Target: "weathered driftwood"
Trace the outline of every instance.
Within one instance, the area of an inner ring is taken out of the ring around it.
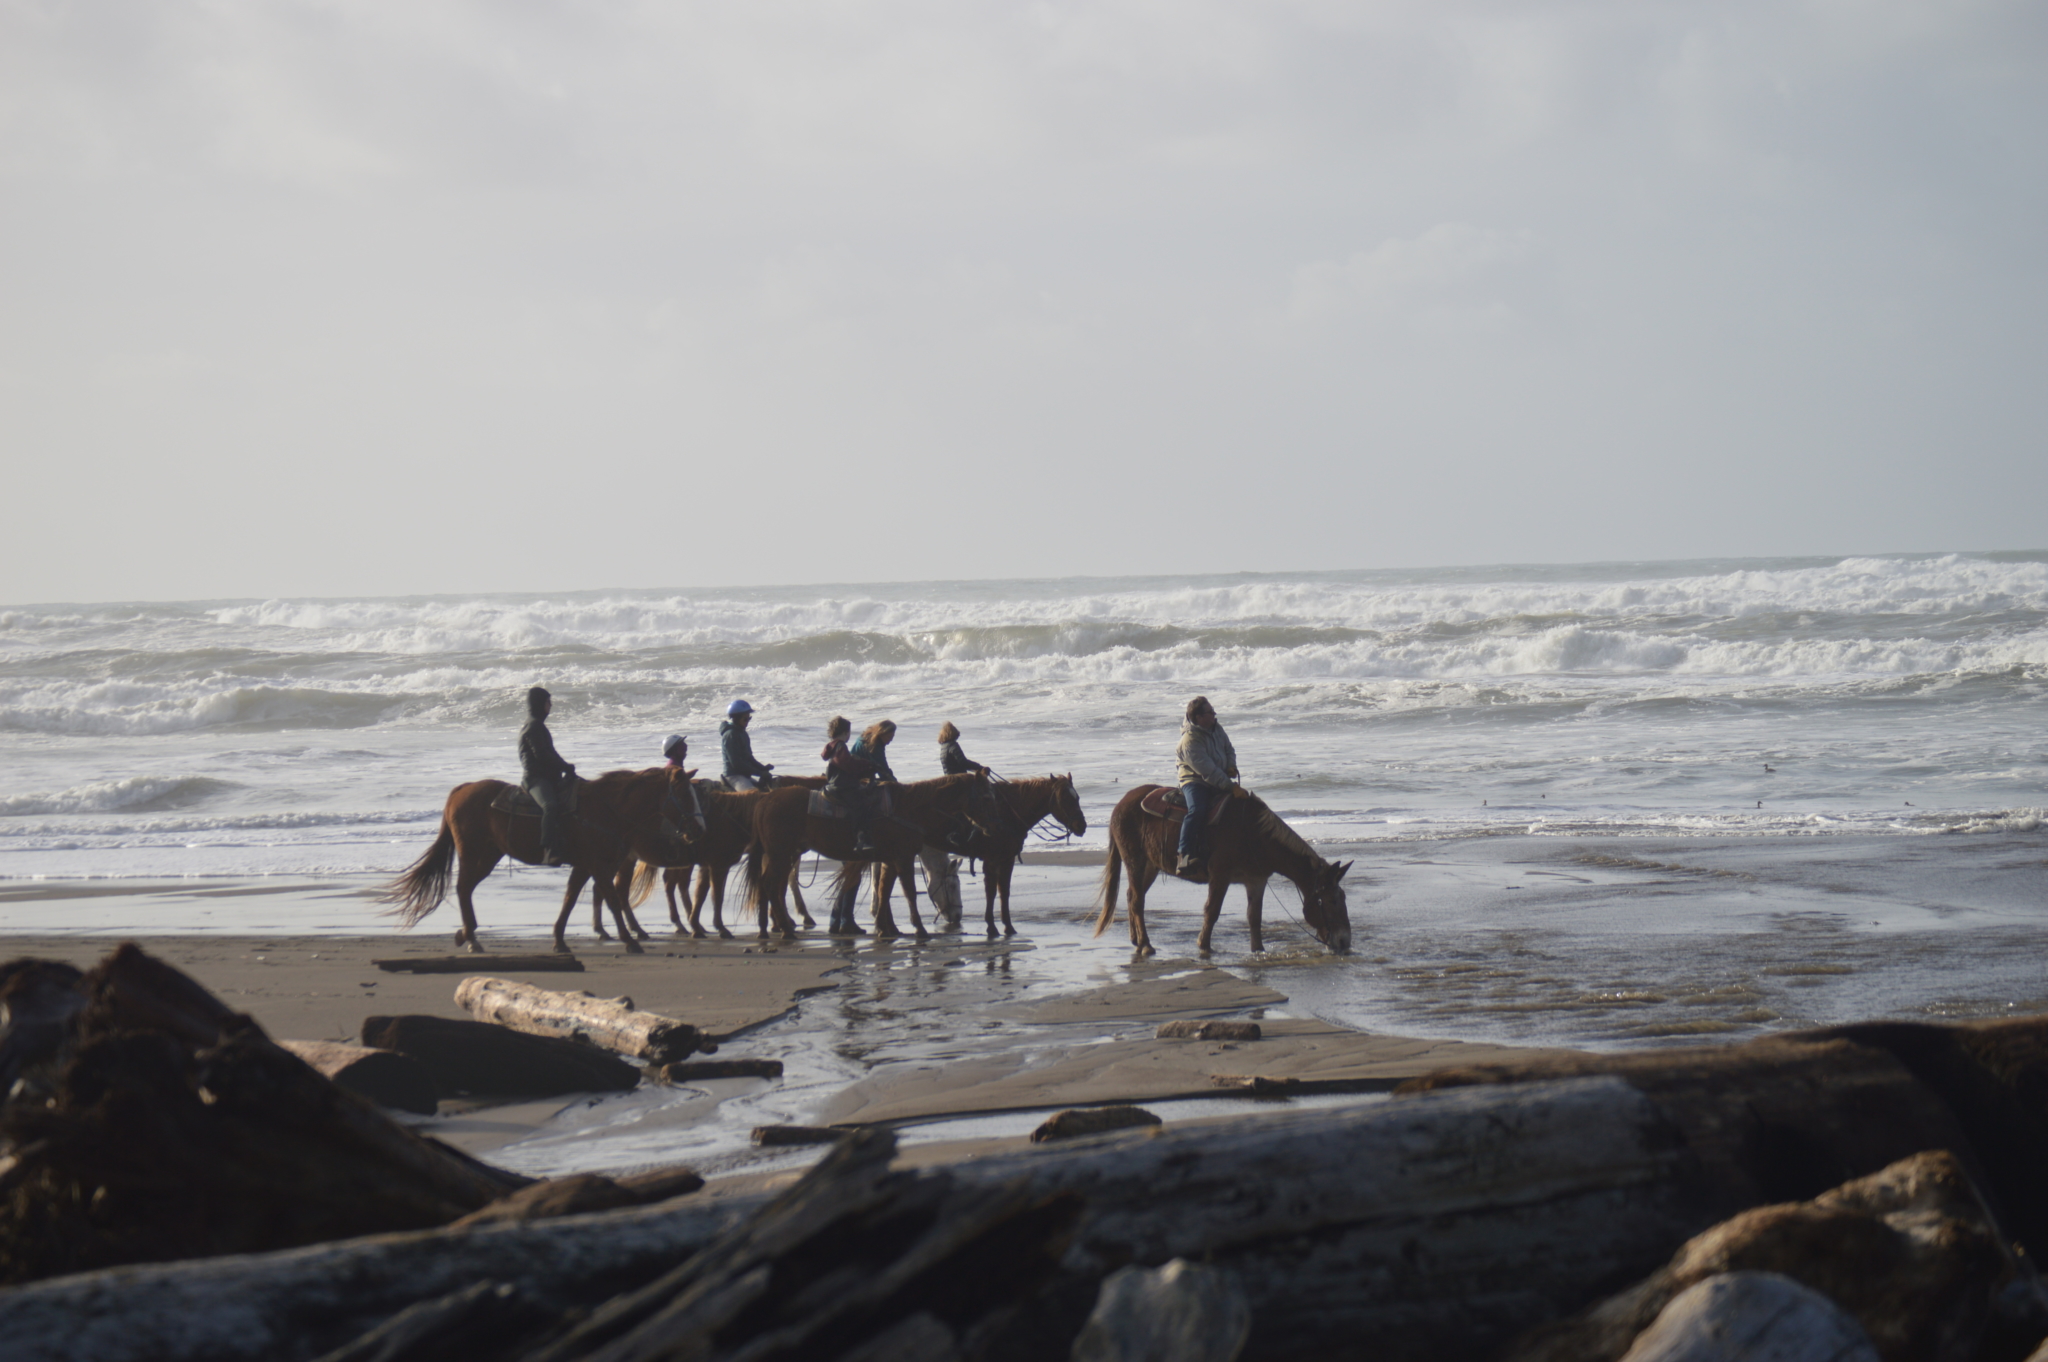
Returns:
[[[717,1356],[859,1358],[890,1338],[971,1359],[1062,1354],[1079,1332],[1109,1271],[1184,1257],[1234,1272],[1254,1314],[1247,1359],[1326,1357],[1368,1340],[1387,1362],[1489,1355],[1529,1329],[1582,1310],[1615,1285],[1651,1275],[1686,1241],[1736,1212],[1783,1199],[1761,1189],[1867,1175],[1922,1149],[1953,1149],[1966,1169],[1977,1157],[1950,1104],[1887,1049],[1827,1039],[1672,1056],[1633,1072],[1525,1083],[1458,1086],[1349,1110],[1276,1111],[1260,1119],[1128,1132],[986,1156],[936,1173],[879,1175],[870,1166],[876,1134],[854,1134],[806,1177],[802,1198],[782,1201],[652,1294],[620,1296],[588,1317],[579,1356],[636,1357],[701,1346]],[[2023,1106],[2035,1089],[2021,1048],[1985,1049],[1980,1036],[1961,1048],[1969,1063],[2004,1074],[2004,1099]],[[515,1280],[491,1259],[465,1258],[466,1275],[399,1300],[391,1309],[484,1280]],[[1015,1295],[1057,1243],[1057,1270],[1024,1299]],[[1996,1190],[2031,1214],[2019,1182]],[[6,1298],[0,1295],[0,1336],[14,1339]],[[974,1296],[962,1266],[992,1294]],[[151,1355],[197,1356],[164,1346]]]
[[[1211,1075],[1211,1085],[1243,1095],[1259,1097],[1291,1097],[1312,1095],[1382,1093],[1393,1091],[1404,1080],[1376,1077],[1333,1079],[1312,1079],[1289,1076],[1271,1077],[1260,1075]]]
[[[1556,1058],[1531,1063],[1446,1069],[1399,1088],[1414,1093],[1470,1083],[1528,1082],[1594,1074],[1617,1074],[1670,1110],[1704,1158],[1741,1183],[1729,1213],[1744,1206],[1806,1199],[1920,1149],[1948,1148],[1957,1153],[2006,1232],[2040,1258],[2048,1253],[2048,1133],[2048,1017],[1948,1026],[1906,1023],[1871,1023],[1762,1039],[1744,1045]]]
[[[0,1181],[0,1280],[15,1281],[102,1266],[278,1248],[376,1231],[445,1224],[530,1180],[483,1165],[394,1123],[370,1103],[334,1085],[184,975],[127,944],[78,981],[87,1005],[73,1016],[63,1043],[0,1110],[0,1134],[12,1155]]]
[[[91,1272],[0,1291],[0,1332],[9,1362],[305,1362],[355,1339],[405,1309],[491,1280],[507,1283],[551,1318],[597,1304],[666,1272],[767,1199],[753,1196],[714,1203],[689,1199],[665,1205],[539,1222],[382,1235],[289,1251]],[[445,1356],[483,1356],[451,1348]]]
[[[1686,1242],[1668,1263],[1637,1285],[1571,1320],[1538,1331],[1511,1352],[1513,1362],[1611,1362],[1629,1350],[1634,1340],[1682,1292],[1707,1278],[1733,1272],[1781,1273],[1835,1302],[1856,1319],[1887,1362],[1962,1362],[1975,1355],[2001,1287],[2022,1275],[1987,1210],[1954,1154],[1931,1150],[1829,1191],[1809,1202],[1754,1208]]]
[[[674,1167],[617,1179],[591,1174],[576,1174],[539,1182],[514,1192],[451,1224],[453,1230],[493,1224],[520,1223],[650,1204],[701,1190],[705,1180],[691,1168]]]
[[[463,980],[456,989],[455,1001],[477,1019],[536,1035],[583,1039],[609,1050],[657,1064],[683,1060],[696,1050],[714,1051],[694,1025],[634,1008],[631,998],[599,999],[587,993],[563,993],[499,978],[475,976]]]
[[[794,1125],[758,1126],[751,1133],[752,1143],[758,1146],[794,1146],[830,1143],[845,1138],[853,1132],[846,1128]]]
[[[556,1323],[551,1313],[527,1299],[510,1283],[483,1281],[445,1296],[413,1305],[355,1340],[319,1358],[317,1362],[438,1362],[451,1358],[492,1356],[515,1349],[522,1340],[551,1328]]]
[[[1232,1274],[1176,1259],[1159,1269],[1123,1268],[1103,1281],[1095,1306],[1074,1344],[1072,1362],[1235,1362],[1250,1334],[1251,1314],[1242,1289]]]
[[[736,1059],[730,1060],[692,1061],[663,1065],[658,1074],[663,1081],[675,1083],[744,1077],[780,1077],[784,1071],[783,1061],[770,1059]]]
[[[482,1022],[417,1015],[393,1017],[373,1016],[363,1022],[364,1045],[401,1054],[421,1066],[445,1094],[465,1093],[481,1096],[548,1096],[584,1092],[627,1091],[639,1085],[641,1070],[613,1055],[575,1041],[525,1034]]]
[[[283,1040],[277,1043],[337,1085],[383,1107],[431,1115],[437,1111],[441,1088],[421,1065],[396,1051],[340,1042]]]
[[[1133,1105],[1114,1105],[1102,1107],[1072,1109],[1059,1112],[1048,1118],[1033,1131],[1030,1138],[1033,1143],[1043,1143],[1116,1130],[1162,1125],[1160,1118],[1153,1113]]]
[[[1770,1272],[1738,1272],[1706,1278],[1674,1298],[1629,1350],[1622,1362],[1880,1362],[1879,1354],[1855,1319],[1823,1295],[1787,1277]]]
[[[413,974],[471,974],[479,964],[474,956],[446,956],[442,957],[411,957],[372,960],[371,964],[386,972]],[[491,963],[497,967],[512,972],[585,972],[585,965],[572,955],[547,954],[543,955],[506,955],[494,956]]]
[[[1183,1019],[1164,1023],[1156,1028],[1155,1039],[1192,1039],[1208,1041],[1255,1041],[1263,1038],[1261,1029],[1257,1022],[1244,1021]]]
[[[519,1355],[523,1362],[570,1362],[574,1359],[643,1362],[679,1357],[810,1358],[881,1357],[885,1346],[900,1355],[959,1356],[986,1352],[989,1328],[1002,1329],[1021,1357],[1058,1355],[1042,1347],[1030,1348],[1031,1322],[1015,1316],[1054,1275],[1064,1237],[1081,1206],[1070,1196],[1042,1197],[1012,1183],[967,1185],[943,1171],[920,1175],[888,1171],[896,1140],[883,1130],[855,1132],[789,1191],[642,1291],[619,1297],[547,1345]]]

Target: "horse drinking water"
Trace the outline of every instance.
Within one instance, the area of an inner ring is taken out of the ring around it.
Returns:
[[[1210,842],[1203,921],[1196,948],[1209,955],[1223,900],[1231,883],[1246,886],[1250,950],[1262,952],[1262,900],[1267,882],[1274,873],[1291,880],[1300,892],[1305,924],[1331,951],[1347,953],[1352,941],[1343,877],[1352,864],[1326,861],[1259,798],[1246,792],[1226,800],[1208,831]],[[1111,846],[1101,888],[1101,908],[1094,934],[1100,936],[1114,919],[1120,874],[1127,863],[1130,871],[1128,907],[1132,945],[1143,954],[1155,954],[1144,918],[1146,894],[1161,869],[1176,865],[1180,818],[1145,811],[1147,797],[1172,788],[1144,784],[1125,793],[1110,816]]]

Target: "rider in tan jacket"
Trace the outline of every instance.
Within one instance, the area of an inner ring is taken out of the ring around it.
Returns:
[[[1234,748],[1206,697],[1198,696],[1189,702],[1177,751],[1177,776],[1187,809],[1182,822],[1178,846],[1178,874],[1201,874],[1206,828],[1216,800],[1228,797],[1238,776]]]

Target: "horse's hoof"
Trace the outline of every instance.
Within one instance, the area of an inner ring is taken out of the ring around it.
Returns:
[[[1017,935],[1016,929],[1012,926],[1006,925],[1003,930],[1004,936],[1013,936]]]
[[[650,933],[644,930],[636,931],[636,938],[640,941],[650,941],[653,939]]]
[[[476,955],[481,955],[486,953],[485,949],[478,943],[472,942],[467,945],[466,949],[468,953]]]
[[[734,939],[734,933],[727,929],[720,927],[718,933],[721,939]],[[699,933],[700,937],[705,934]]]
[[[992,941],[1000,939],[1000,933],[994,928],[990,927],[987,932],[988,939]]]
[[[572,950],[567,946],[565,941],[557,940],[553,945],[552,950],[554,954],[567,956],[573,954]]]
[[[637,941],[627,938],[623,943],[627,954],[641,955],[646,953],[644,949]]]
[[[921,944],[929,941],[931,933],[921,928],[915,932],[915,940]]]

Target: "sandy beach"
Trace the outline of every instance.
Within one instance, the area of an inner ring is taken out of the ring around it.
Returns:
[[[754,1150],[748,1135],[759,1124],[883,1124],[900,1131],[907,1158],[974,1153],[962,1140],[1014,1141],[1059,1107],[1134,1100],[1177,1120],[1271,1111],[1302,1103],[1364,1102],[1409,1076],[1511,1052],[1671,1045],[1888,1016],[1939,1020],[2034,1012],[2048,995],[2031,942],[2044,865],[2036,833],[1963,837],[1781,840],[1494,838],[1348,850],[1356,952],[1333,958],[1294,921],[1284,897],[1269,908],[1267,953],[1245,952],[1241,894],[1229,901],[1213,959],[1193,956],[1200,892],[1171,882],[1154,890],[1155,959],[1133,958],[1120,917],[1101,938],[1092,933],[1098,856],[1085,850],[1032,852],[1017,876],[1017,936],[988,940],[979,923],[980,882],[969,878],[967,929],[917,940],[678,940],[655,899],[639,915],[654,937],[641,957],[591,937],[587,901],[569,924],[580,973],[521,972],[516,957],[548,953],[560,873],[500,872],[477,896],[488,953],[461,961],[462,970],[634,1001],[719,1037],[722,1056],[779,1059],[784,1075],[458,1111],[428,1121],[439,1135],[526,1174],[547,1175],[689,1163],[714,1176],[784,1172],[807,1165],[816,1151]],[[92,963],[120,940],[137,940],[285,1039],[356,1039],[367,1016],[412,1013],[462,1018],[453,993],[463,974],[395,974],[372,962],[449,956],[452,904],[408,934],[391,931],[360,876],[271,880],[12,883],[0,888],[5,953]],[[1158,1023],[1192,1016],[1258,1019],[1265,1038],[1246,1044],[1155,1040]],[[1217,1076],[1308,1080],[1313,1095],[1279,1103],[1218,1095]]]

